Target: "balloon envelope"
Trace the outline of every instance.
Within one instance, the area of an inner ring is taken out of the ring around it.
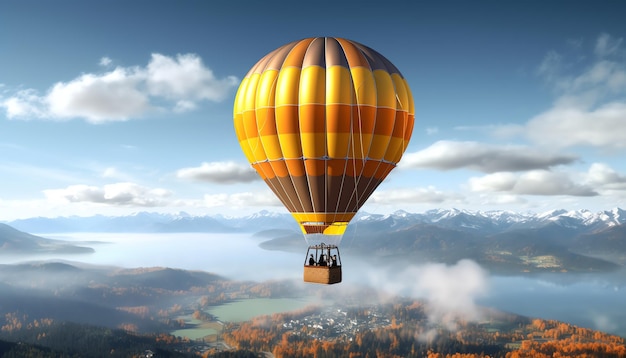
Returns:
[[[359,43],[340,38],[318,37],[292,42],[272,51],[255,64],[242,80],[234,101],[234,127],[243,152],[252,166],[298,222],[309,244],[320,242],[338,244],[350,220],[399,161],[407,147],[414,125],[414,104],[412,95],[406,80],[392,63],[376,51]]]

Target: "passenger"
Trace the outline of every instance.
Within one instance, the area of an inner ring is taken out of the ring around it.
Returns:
[[[335,255],[333,255],[331,259],[331,267],[337,267],[337,256]]]
[[[323,254],[321,255],[320,256],[320,260],[319,258],[318,265],[321,266],[327,266],[327,263],[325,259],[325,255]]]
[[[309,266],[314,266],[315,264],[315,260],[312,253],[311,255],[310,253],[310,257],[308,262]]]

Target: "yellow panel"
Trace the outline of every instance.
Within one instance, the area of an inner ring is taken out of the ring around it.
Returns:
[[[263,107],[267,107],[274,106],[275,102],[275,98],[276,82],[279,72],[276,70],[269,70],[262,73],[257,87],[257,91],[255,101],[255,108]]]
[[[396,90],[397,99],[398,103],[397,106],[398,110],[408,111],[412,106],[412,103],[410,103],[406,83],[400,75],[396,74],[392,74],[392,79],[394,83]]]
[[[299,84],[301,69],[294,67],[288,67],[280,70],[277,81],[276,98],[275,106],[290,105],[294,105],[298,104]]]
[[[283,155],[279,141],[278,136],[276,135],[266,135],[260,137],[262,142],[263,147],[267,157],[269,160],[273,160],[282,159]]]
[[[234,116],[234,127],[236,135],[239,141],[243,140],[247,138],[246,136],[244,127],[243,122],[243,114],[239,113],[235,113]]]
[[[381,70],[377,70],[373,72],[375,78],[377,90],[377,106],[382,107],[395,108],[396,104],[394,84],[389,73],[385,71]]]
[[[258,162],[267,160],[267,157],[264,150],[261,140],[258,137],[248,138],[248,143],[249,143],[253,160],[253,162]]]
[[[235,115],[238,114],[242,113],[244,109],[243,110],[244,104],[243,106],[244,99],[244,95],[246,87],[247,87],[249,78],[245,77],[242,81],[239,87],[235,96],[233,112]]]
[[[326,137],[325,133],[301,133],[301,144],[303,156],[306,158],[318,158],[322,157],[326,154],[325,150],[326,144]]]
[[[331,158],[347,158],[348,154],[350,142],[350,133],[327,133],[326,137],[327,141],[328,155]]]
[[[343,235],[345,232],[348,225],[348,222],[334,222],[324,230],[323,234],[326,235]]]
[[[289,159],[294,159],[302,157],[302,151],[301,146],[300,135],[296,133],[297,134],[280,134],[278,136],[281,149],[283,153],[284,158]]]
[[[326,88],[326,104],[353,104],[353,91],[351,78],[349,69],[342,66],[333,66],[327,69]]]
[[[368,156],[370,149],[372,137],[372,134],[364,134],[354,133],[352,137],[352,142],[350,143],[348,156],[351,158],[355,158],[360,159],[365,158]]]
[[[414,104],[414,99],[411,91],[407,81],[405,80],[407,79],[403,79],[404,87],[406,94],[407,94],[409,107],[407,109],[408,113],[414,115],[415,111]]]
[[[391,139],[387,150],[385,154],[384,159],[393,163],[397,163],[398,160],[402,153],[401,154],[401,149],[403,146],[403,138],[391,137]],[[400,155],[397,154],[400,153]]]
[[[258,82],[260,78],[260,74],[253,74],[248,80],[248,84],[244,89],[242,102],[243,108],[240,110],[245,111],[254,110],[255,106],[256,92],[257,92]]]
[[[255,161],[250,145],[248,138],[240,141],[240,145],[249,163],[254,163]]]
[[[318,66],[310,66],[302,69],[299,88],[299,104],[324,104],[326,96],[325,91],[326,86],[325,81],[325,70]]]
[[[357,67],[355,68],[351,68],[352,79],[353,81],[353,85],[356,95],[356,100],[358,104],[366,104],[370,105],[375,106],[377,105],[376,92],[376,85],[372,73],[369,69],[362,67]]]
[[[384,156],[390,141],[391,137],[387,135],[374,135],[372,142],[372,146],[371,146],[369,154],[369,158],[377,160],[381,160]]]

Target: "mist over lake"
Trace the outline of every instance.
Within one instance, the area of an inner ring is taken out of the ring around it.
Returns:
[[[234,280],[252,280],[256,281],[288,279],[300,282],[302,278],[302,267],[306,250],[305,243],[301,254],[289,252],[263,250],[258,245],[264,240],[245,234],[175,233],[168,234],[81,233],[37,234],[43,237],[68,241],[93,248],[96,253],[58,256],[31,256],[27,260],[67,260],[98,265],[107,265],[132,268],[158,266],[211,272]],[[600,274],[550,274],[519,276],[505,276],[491,275],[487,277],[488,287],[483,294],[475,298],[477,304],[531,317],[560,320],[577,325],[620,335],[626,338],[626,268],[619,271]],[[344,289],[354,284],[364,284],[379,287],[380,277],[389,284],[381,288],[394,287],[394,293],[410,296],[421,296],[413,288],[419,279],[403,274],[398,274],[398,267],[391,269],[371,264],[350,254],[349,250],[343,250],[342,254],[343,272],[343,283],[333,287],[328,291]],[[6,264],[26,261],[26,258],[4,257],[2,262]],[[430,264],[415,262],[415,272],[424,272]]]

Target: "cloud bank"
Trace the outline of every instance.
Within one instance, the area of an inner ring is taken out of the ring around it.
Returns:
[[[256,172],[248,165],[241,165],[234,162],[215,162],[209,163],[205,162],[198,167],[184,168],[177,171],[177,177],[184,179],[221,184],[247,183],[253,181],[260,180],[260,178]]]
[[[481,318],[481,309],[476,303],[477,299],[488,294],[489,285],[487,272],[473,261],[465,259],[453,265],[437,264],[428,264],[421,266],[410,266],[403,270],[383,271],[370,272],[369,282],[375,287],[388,293],[416,298],[425,299],[427,304],[426,309],[430,322],[435,325],[442,325],[448,329],[456,330],[458,320],[475,321]]]
[[[149,207],[164,206],[170,204],[169,197],[173,194],[166,189],[156,188],[148,188],[134,183],[122,182],[121,183],[109,184],[102,187],[83,185],[72,185],[62,189],[55,189],[45,190],[44,193],[47,199],[53,202],[68,203],[78,203],[83,202],[101,204],[105,204],[115,206],[126,206]]]
[[[503,146],[472,142],[438,141],[429,147],[420,151],[406,154],[398,166],[405,168],[428,168],[442,170],[449,170],[466,168],[486,173],[491,173],[505,171],[523,171],[537,169],[548,169],[555,166],[571,164],[579,159],[576,155],[554,154],[523,146]]]
[[[237,77],[229,76],[222,79],[216,78],[212,71],[203,64],[201,58],[194,54],[180,54],[175,57],[154,53],[146,67],[118,67],[108,72],[83,74],[67,82],[59,82],[50,87],[43,96],[33,89],[21,90],[5,98],[0,98],[0,107],[5,109],[7,117],[11,119],[30,119],[63,120],[79,118],[91,123],[101,123],[113,121],[124,121],[142,116],[152,111],[182,112],[195,109],[200,101],[222,101],[238,83]],[[103,57],[100,61],[100,66],[107,67],[113,62],[110,58]]]

